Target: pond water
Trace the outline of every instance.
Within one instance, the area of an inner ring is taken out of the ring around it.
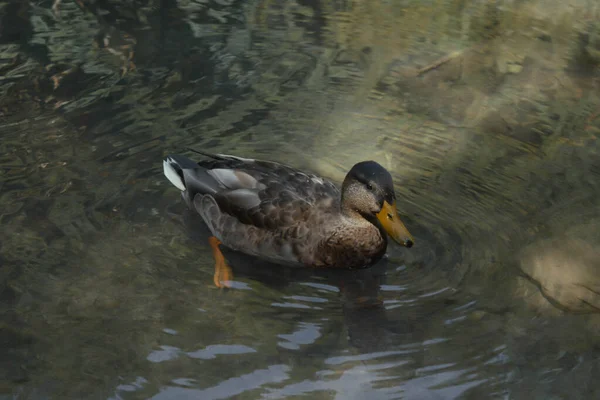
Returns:
[[[149,0],[0,1],[0,399],[600,399],[600,292],[600,7],[595,0],[478,1],[472,0],[319,1]],[[234,273],[234,288],[222,291],[213,285],[213,259],[202,222],[185,210],[178,192],[162,175],[162,159],[167,153],[187,153],[187,147],[284,162],[339,182],[354,162],[374,158],[394,175],[400,215],[417,241],[411,250],[390,244],[387,259],[368,270],[327,272],[268,267],[247,256],[226,252]]]

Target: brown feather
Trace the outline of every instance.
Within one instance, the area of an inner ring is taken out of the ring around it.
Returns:
[[[207,174],[192,174],[200,176],[210,175],[216,180],[209,187],[219,186],[215,194],[201,193],[186,193],[215,236],[226,246],[273,262],[302,265],[320,268],[358,268],[369,265],[381,258],[385,252],[387,244],[386,236],[379,227],[359,216],[352,218],[342,214],[340,202],[341,196],[340,189],[333,183],[315,175],[304,173],[287,166],[272,162],[244,159],[228,156],[218,155],[211,159],[198,162],[198,168],[207,172]],[[196,185],[193,187],[202,187],[208,185]]]

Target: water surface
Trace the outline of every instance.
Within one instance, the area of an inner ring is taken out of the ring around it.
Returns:
[[[0,398],[15,399],[590,399],[600,397],[599,363],[600,157],[600,10],[594,0],[474,1],[244,1],[206,0],[152,1],[65,0],[61,1],[0,1],[0,340]],[[269,268],[239,254],[226,253],[236,276],[233,290],[219,290],[212,285],[213,262],[205,228],[185,210],[177,191],[162,175],[162,156],[190,148],[282,161],[340,182],[354,162],[373,158],[390,170],[396,183],[399,210],[417,242],[410,250],[391,245],[386,259],[372,269],[349,272],[320,272]]]

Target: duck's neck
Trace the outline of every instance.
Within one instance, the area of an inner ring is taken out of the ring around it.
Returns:
[[[387,236],[376,218],[371,222],[357,211],[349,209],[342,209],[342,217],[341,226],[337,226],[342,234],[331,244],[340,252],[339,259],[335,261],[341,266],[353,268],[363,267],[372,264],[380,259],[386,251],[387,245]]]
[[[342,215],[350,219],[358,222],[359,221],[369,222],[361,213],[354,209],[350,206],[343,202],[340,206],[340,210]]]
[[[346,206],[342,203],[341,208],[341,213],[346,219],[349,223],[358,228],[362,228],[366,230],[373,231],[379,231],[380,234],[383,240],[387,243],[387,235],[383,229],[383,228],[375,216],[366,217],[362,214],[356,210],[350,207]]]

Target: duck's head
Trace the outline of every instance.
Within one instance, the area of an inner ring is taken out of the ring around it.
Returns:
[[[353,166],[346,176],[342,186],[342,197],[341,201],[342,211],[347,214],[354,215],[358,214],[374,224],[377,219],[381,226],[393,240],[402,245],[409,248],[413,246],[414,239],[400,219],[396,207],[396,199],[391,174],[383,167],[375,161],[363,161]]]

